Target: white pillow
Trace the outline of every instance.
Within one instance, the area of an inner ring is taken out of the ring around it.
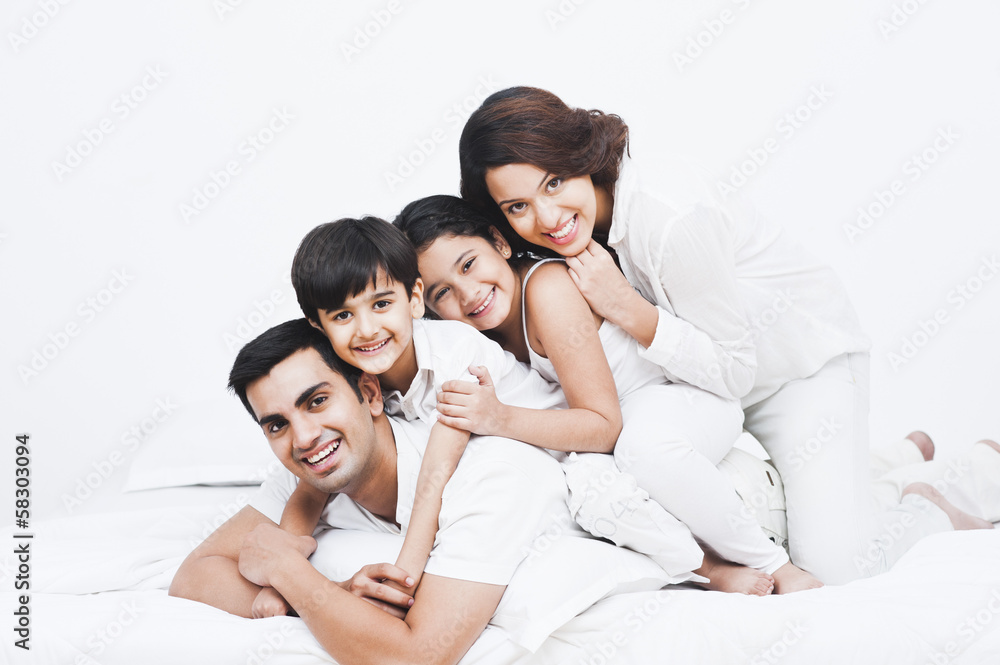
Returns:
[[[166,409],[161,409],[135,425],[138,430],[127,440],[123,439],[126,455],[134,455],[123,492],[190,485],[245,485],[260,484],[271,469],[280,467],[280,463],[271,451],[260,429],[249,416],[236,398],[228,396],[215,399],[176,404],[165,402]],[[135,448],[135,453],[129,452],[128,446]]]
[[[403,543],[403,536],[396,534],[360,531],[348,529],[333,528],[327,530],[316,536],[317,548],[309,560],[317,570],[330,580],[341,582],[350,578],[365,565],[379,563],[394,563],[397,559]]]
[[[575,532],[552,536],[542,535],[536,540],[527,557],[517,568],[490,623],[502,629],[518,645],[533,652],[557,629],[601,599],[612,594],[661,589],[668,584],[684,580],[672,578],[648,557]],[[368,563],[395,562],[404,539],[400,535],[339,529],[330,529],[317,536],[317,549],[310,560],[323,575],[335,581],[346,580]]]

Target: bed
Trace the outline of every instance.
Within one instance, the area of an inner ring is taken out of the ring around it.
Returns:
[[[602,663],[989,663],[1000,656],[1000,531],[942,533],[920,542],[887,574],[842,586],[762,598],[706,591],[684,585],[666,585],[649,560],[587,558],[568,554],[550,539],[536,544],[552,567],[527,572],[513,581],[495,619],[461,662],[469,664]],[[4,531],[5,542],[21,542],[13,536],[31,533],[30,582],[30,651],[19,648],[9,632],[2,645],[3,662],[90,665],[153,663],[289,665],[333,661],[296,617],[247,620],[198,603],[168,596],[166,590],[179,564],[196,544],[247,502],[274,459],[245,415],[220,400],[183,410],[170,432],[200,431],[200,437],[157,436],[133,457],[127,473],[110,475],[101,500],[79,505],[72,514]],[[394,559],[393,543],[375,542],[387,534],[359,534],[361,538],[332,545],[320,538],[320,552],[351,551],[315,564],[333,579],[350,576],[362,563]],[[8,552],[1,565],[5,608],[21,606],[11,584],[19,569],[15,554]],[[225,442],[206,450],[205,439]],[[590,540],[593,547],[616,549]]]

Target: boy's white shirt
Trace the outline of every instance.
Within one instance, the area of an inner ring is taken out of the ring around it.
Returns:
[[[498,344],[463,322],[415,319],[412,337],[417,365],[417,374],[404,395],[399,390],[383,393],[387,413],[410,421],[419,420],[432,425],[436,422],[437,395],[444,383],[451,380],[479,381],[469,371],[470,366],[486,366],[493,381],[497,398],[502,404],[535,409],[551,409],[568,408],[561,387],[549,382]]]

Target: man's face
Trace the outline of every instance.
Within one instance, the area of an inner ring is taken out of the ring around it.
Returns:
[[[365,374],[360,383],[363,397],[361,401],[342,375],[330,369],[316,351],[310,348],[298,351],[274,367],[269,374],[250,384],[247,389],[247,398],[276,457],[297,477],[324,492],[353,494],[373,474],[376,437],[373,418],[382,413],[382,400],[377,380]]]

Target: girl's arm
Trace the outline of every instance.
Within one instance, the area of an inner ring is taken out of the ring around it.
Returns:
[[[612,452],[622,427],[619,397],[599,336],[593,313],[561,263],[549,263],[536,268],[525,290],[529,342],[554,364],[569,409],[548,410],[517,407],[500,403],[493,392],[492,379],[484,370],[471,370],[480,374],[480,385],[456,381],[445,384],[445,390],[439,397],[438,409],[445,424],[469,429],[478,434],[498,435],[554,450],[567,451]]]
[[[401,587],[391,582],[386,583],[412,595],[421,577],[436,537],[444,487],[453,474],[470,438],[470,432],[450,427],[439,422],[433,425],[417,479],[416,494],[406,535],[396,565],[410,574],[413,584],[408,587]]]

